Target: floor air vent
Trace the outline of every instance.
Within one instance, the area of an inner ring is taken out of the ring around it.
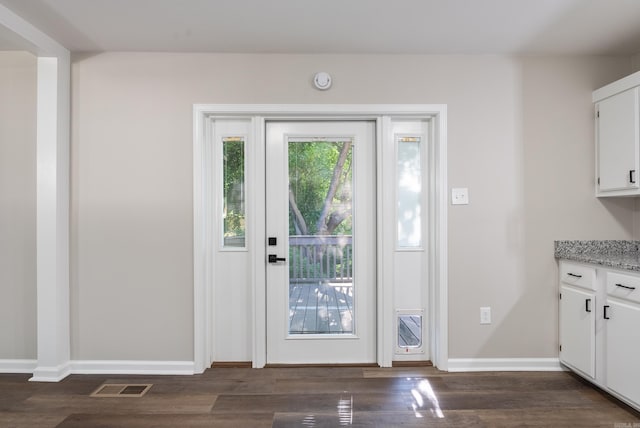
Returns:
[[[142,397],[151,388],[152,384],[109,384],[105,383],[95,390],[90,396],[93,397]]]

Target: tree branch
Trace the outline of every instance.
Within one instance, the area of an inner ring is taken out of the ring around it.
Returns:
[[[341,180],[340,180],[344,167],[344,165],[349,154],[352,144],[350,140],[343,143],[338,159],[334,168],[333,173],[327,194],[318,220],[316,229],[318,234],[327,234],[328,232],[327,218],[333,205],[333,201],[339,186]]]
[[[305,220],[297,205],[294,194],[290,188],[289,191],[289,206],[291,211],[293,215],[293,221],[297,236],[298,235],[308,235],[308,228]]]

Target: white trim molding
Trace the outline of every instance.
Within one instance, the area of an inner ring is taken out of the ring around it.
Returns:
[[[637,86],[640,86],[640,70],[630,75],[620,79],[592,92],[592,101],[596,103],[604,99],[625,91]]]
[[[0,373],[4,374],[11,373],[21,373],[29,374],[33,373],[36,368],[37,364],[37,360],[33,359],[0,359]]]
[[[214,119],[251,118],[254,124],[254,138],[262,140],[265,120],[371,120],[377,123],[377,135],[385,145],[384,124],[394,120],[427,118],[432,121],[433,161],[431,177],[430,237],[429,316],[430,357],[435,366],[444,371],[448,366],[447,225],[447,106],[440,104],[333,104],[195,104],[193,111],[193,127],[194,269],[194,373],[202,373],[210,364],[213,353],[212,298],[212,272],[215,267],[211,217],[208,213],[212,206],[209,189],[211,176],[211,124]],[[253,367],[263,367],[266,361],[265,296],[265,271],[255,268],[251,273],[251,293],[253,337],[252,342]],[[392,299],[385,298],[393,295],[386,287],[383,291],[384,297],[378,299],[378,361],[381,366],[390,366],[393,348],[393,322],[394,310]],[[255,192],[248,202],[254,209],[253,221],[254,233],[249,245],[252,249],[252,266],[257,266],[264,261],[263,229],[263,218],[258,211],[260,205],[264,203],[264,195],[260,192]],[[256,158],[248,169],[260,177],[265,168]],[[378,281],[389,280],[388,269],[378,266]],[[254,155],[264,160],[264,149],[261,144],[255,144]],[[378,260],[384,260],[379,247]]]
[[[448,371],[453,372],[467,372],[490,371],[564,371],[566,370],[560,363],[558,358],[457,358],[448,360]]]
[[[70,365],[72,374],[100,374],[141,375],[191,375],[195,374],[193,361],[149,361],[127,360],[73,360]]]

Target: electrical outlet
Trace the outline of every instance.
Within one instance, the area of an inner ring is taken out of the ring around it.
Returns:
[[[480,307],[480,324],[491,324],[491,308],[489,307]]]

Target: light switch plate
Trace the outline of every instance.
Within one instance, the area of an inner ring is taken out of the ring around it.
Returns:
[[[469,204],[468,188],[451,188],[451,205],[464,205]]]

